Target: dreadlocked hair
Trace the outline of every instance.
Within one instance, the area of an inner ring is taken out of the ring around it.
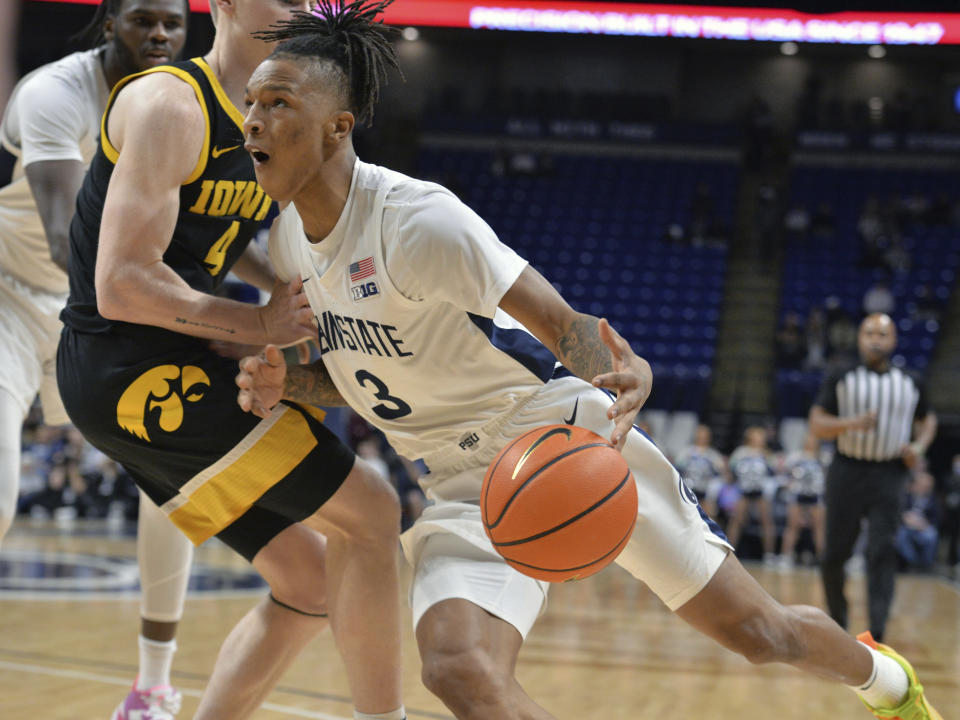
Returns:
[[[270,57],[285,54],[330,61],[343,72],[346,79],[350,108],[358,122],[368,124],[372,121],[374,110],[382,86],[386,85],[388,69],[392,67],[402,76],[395,50],[389,38],[398,32],[395,28],[385,26],[382,19],[376,19],[394,0],[321,0],[312,12],[296,11],[290,18],[271,25],[270,29],[253,33],[254,37],[269,42],[280,42]]]
[[[88,24],[74,35],[70,37],[71,41],[76,43],[83,47],[91,48],[99,46],[105,42],[103,27],[106,17],[115,16],[119,13],[123,0],[102,0],[97,7],[94,16]]]

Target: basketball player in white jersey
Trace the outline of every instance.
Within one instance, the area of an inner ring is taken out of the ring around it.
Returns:
[[[84,34],[99,42],[94,49],[72,54],[32,72],[16,85],[0,126],[0,302],[0,540],[7,531],[15,515],[19,481],[21,424],[38,391],[47,425],[69,423],[56,388],[55,355],[61,327],[58,316],[67,295],[66,267],[68,231],[82,177],[96,148],[102,114],[111,87],[126,75],[174,60],[184,45],[188,12],[186,0],[104,0]],[[142,586],[139,676],[134,687],[113,718],[125,720],[131,710],[151,711],[150,720],[165,720],[178,710],[181,696],[170,685],[170,668],[176,647],[174,635],[182,613],[193,547],[156,506],[141,494],[137,544]]]
[[[262,417],[283,398],[322,404],[345,402],[385,433],[399,453],[424,460],[430,471],[421,481],[432,504],[403,538],[404,552],[414,567],[411,600],[425,683],[461,720],[543,719],[552,717],[527,696],[513,676],[521,643],[545,604],[548,586],[507,567],[488,541],[477,502],[486,466],[508,442],[534,427],[557,422],[585,427],[610,438],[628,461],[637,482],[640,515],[618,563],[644,582],[686,622],[757,664],[778,661],[854,687],[880,718],[939,720],[907,662],[867,636],[859,643],[816,607],[779,605],[745,572],[716,526],[707,519],[664,455],[631,424],[651,388],[651,369],[604,320],[574,312],[545,279],[495,237],[490,228],[447,189],[357,160],[351,138],[355,122],[369,120],[382,81],[396,57],[373,19],[388,2],[324,0],[315,14],[298,13],[259,37],[282,42],[254,72],[247,86],[246,142],[262,187],[287,206],[272,229],[270,254],[280,276],[301,277],[316,318],[321,359],[309,366],[286,367],[276,347],[241,361],[238,403]],[[617,391],[614,402],[602,387]]]

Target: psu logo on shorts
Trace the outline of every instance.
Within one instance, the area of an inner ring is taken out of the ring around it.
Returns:
[[[379,294],[379,290],[375,281],[371,281],[351,286],[351,293],[353,301],[356,302],[372,297]]]
[[[479,448],[480,439],[478,434],[474,432],[463,435],[459,443],[459,447],[463,450],[468,450],[475,451]]]

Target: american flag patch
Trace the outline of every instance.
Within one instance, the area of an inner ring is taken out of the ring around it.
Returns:
[[[375,274],[375,269],[373,257],[368,257],[361,260],[351,263],[348,270],[351,282],[355,282],[371,276]]]

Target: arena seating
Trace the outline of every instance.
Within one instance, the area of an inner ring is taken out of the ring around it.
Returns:
[[[781,315],[793,312],[805,319],[811,308],[822,304],[831,295],[856,323],[862,315],[863,294],[877,281],[886,280],[897,302],[893,315],[898,327],[898,348],[893,362],[922,372],[929,365],[939,329],[935,311],[943,309],[951,293],[960,261],[960,238],[953,218],[936,210],[938,198],[956,199],[960,194],[960,180],[954,172],[871,167],[843,168],[832,167],[801,167],[793,173],[791,204],[814,212],[825,202],[834,214],[834,232],[819,234],[812,232],[788,240],[783,268]],[[864,248],[857,224],[870,197],[876,198],[884,213],[894,213],[901,236],[902,259],[900,268],[892,271],[864,261]],[[777,374],[776,389],[779,416],[805,416],[820,382],[820,372],[780,369]],[[932,206],[918,216],[910,214],[906,200],[911,197],[923,198]],[[917,305],[921,293],[928,290],[934,310],[932,316]]]
[[[692,242],[689,236],[693,218],[692,205],[697,186],[709,188],[711,212],[715,227],[731,227],[739,172],[734,162],[696,161],[563,154],[546,157],[532,154],[516,164],[516,158],[488,151],[427,148],[421,152],[419,174],[447,185],[492,226],[502,240],[532,262],[577,310],[605,316],[654,366],[656,382],[648,407],[672,410],[702,411],[711,376],[725,275],[727,247],[719,238]],[[684,229],[688,237],[675,240],[666,238],[671,225]]]

